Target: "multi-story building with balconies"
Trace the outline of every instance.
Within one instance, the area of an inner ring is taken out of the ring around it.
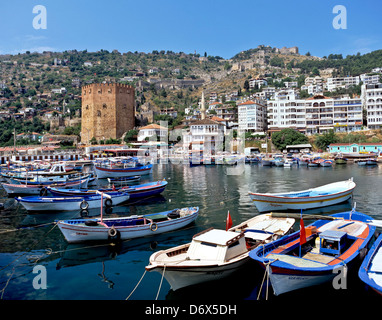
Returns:
[[[285,96],[281,96],[282,99],[277,99],[268,102],[268,131],[279,131],[285,128],[292,128],[308,135],[325,133],[332,129],[335,131],[345,131],[345,132],[362,130],[362,102],[361,98],[332,98],[321,95],[316,95],[307,99],[298,99],[294,96],[289,96],[289,99],[285,99]]]
[[[367,125],[368,129],[377,129],[381,128],[382,124],[382,84],[372,84],[363,86],[362,94],[364,102],[364,106],[366,111],[367,121]]]

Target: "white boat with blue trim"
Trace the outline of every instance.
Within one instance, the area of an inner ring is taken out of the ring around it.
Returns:
[[[176,230],[184,227],[195,221],[199,212],[199,207],[185,207],[187,208],[176,209],[164,212],[142,215],[138,215],[126,217],[110,218],[103,218],[91,219],[75,219],[58,221],[57,223],[67,242],[71,243],[89,241],[124,240],[153,235]]]
[[[101,204],[109,207],[112,206],[118,205],[129,200],[130,196],[128,192],[121,192],[117,191],[115,192],[111,192],[103,195],[101,194],[73,197],[75,196],[61,197],[50,197],[32,196],[20,197],[14,198],[28,211],[64,211],[73,211],[78,210],[100,208]]]
[[[264,212],[284,210],[296,210],[316,208],[328,206],[344,202],[348,200],[352,197],[353,191],[356,186],[352,178],[348,180],[332,183],[318,187],[300,191],[277,193],[259,193],[249,192],[249,196],[256,206],[259,212]]]
[[[114,178],[134,176],[139,176],[149,174],[152,172],[152,164],[148,164],[144,165],[145,164],[140,163],[138,159],[129,157],[128,159],[123,158],[119,159],[119,158],[105,160],[99,163],[95,163],[95,168],[96,174],[98,179]]]

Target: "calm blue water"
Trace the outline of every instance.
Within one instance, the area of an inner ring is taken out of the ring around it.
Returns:
[[[50,223],[56,220],[79,216],[76,212],[57,214],[28,214],[12,199],[7,199],[4,190],[1,191],[7,209],[0,214],[0,230],[19,230],[0,234],[0,282],[1,298],[8,300],[63,300],[67,299],[82,300],[123,300],[128,297],[142,276],[151,254],[156,251],[179,245],[190,241],[193,235],[209,227],[224,228],[228,210],[235,225],[259,213],[250,201],[247,191],[264,192],[275,192],[300,190],[353,177],[357,185],[353,201],[319,210],[310,210],[309,213],[332,213],[350,210],[355,201],[357,211],[368,214],[376,219],[382,219],[382,165],[374,167],[360,167],[355,164],[339,165],[332,168],[290,168],[264,167],[246,164],[238,174],[226,174],[234,167],[220,166],[203,166],[191,167],[179,164],[159,164],[154,166],[153,173],[144,177],[141,183],[166,178],[169,183],[162,196],[137,202],[114,208],[111,216],[150,213],[158,212],[186,206],[200,206],[200,215],[194,224],[184,229],[169,233],[125,242],[118,246],[101,243],[74,245],[67,244],[58,228]],[[173,292],[164,278],[157,300],[172,300],[185,301],[191,297],[205,299],[221,297],[225,299],[256,299],[264,272],[251,264],[248,269],[227,280]],[[154,272],[146,274],[135,292],[131,295],[130,300],[155,300],[161,281],[161,274]],[[32,273],[35,265],[44,266],[47,272],[47,288],[35,290],[33,286],[34,278],[40,273]],[[349,294],[363,296],[366,291],[356,277],[344,294],[330,289],[333,295]],[[285,296],[274,297],[270,290],[268,299],[275,301],[285,299]],[[303,297],[303,293],[291,293],[289,297]],[[307,292],[314,294],[321,294],[318,288]],[[31,227],[42,224],[48,224],[43,227]],[[264,290],[260,299],[266,299]],[[90,212],[95,216],[99,212]]]

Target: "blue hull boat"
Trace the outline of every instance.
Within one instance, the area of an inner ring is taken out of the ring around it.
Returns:
[[[107,193],[118,191],[128,192],[130,196],[130,200],[133,199],[148,197],[158,195],[164,191],[168,183],[164,180],[133,186],[127,186],[119,188],[115,188],[99,189],[98,191],[102,192]],[[52,188],[49,187],[48,189],[53,196],[63,196],[67,197],[74,196],[85,196],[95,194],[98,190],[80,189],[74,189]]]
[[[382,233],[374,243],[364,260],[360,268],[358,273],[359,277],[364,283],[375,291],[382,296]]]

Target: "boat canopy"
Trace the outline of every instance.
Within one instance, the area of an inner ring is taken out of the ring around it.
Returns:
[[[187,258],[193,260],[200,260],[209,261],[213,260],[222,263],[246,251],[245,241],[242,233],[238,233],[229,231],[213,229],[194,237],[187,252]]]

